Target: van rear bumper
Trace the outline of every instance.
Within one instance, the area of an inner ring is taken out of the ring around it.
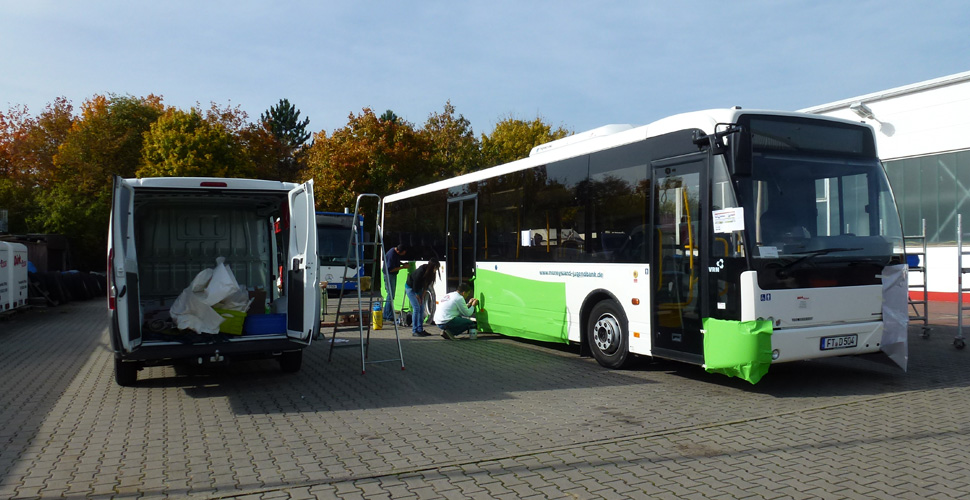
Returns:
[[[239,356],[270,355],[281,352],[301,350],[308,346],[303,343],[287,339],[256,339],[244,341],[218,342],[203,344],[180,344],[142,345],[127,353],[116,351],[116,357],[125,361],[149,361],[178,360],[182,359],[213,356],[217,353],[222,356]]]

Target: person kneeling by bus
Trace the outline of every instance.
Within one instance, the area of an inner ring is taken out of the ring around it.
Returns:
[[[476,321],[468,318],[474,315],[474,308],[478,303],[478,299],[472,298],[473,292],[472,287],[466,283],[461,283],[455,291],[448,293],[440,299],[434,316],[434,322],[442,331],[442,337],[453,340],[455,336],[468,331],[471,339],[477,339]]]

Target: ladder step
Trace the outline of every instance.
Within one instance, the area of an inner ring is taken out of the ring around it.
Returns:
[[[345,282],[355,282],[360,281],[356,278],[358,277],[346,277],[342,280]]]
[[[375,360],[371,361],[371,360],[366,361],[367,364],[385,363],[388,362],[395,362],[404,361],[400,358],[390,358],[392,359],[379,360]]]
[[[353,310],[351,311],[338,311],[333,314],[340,315],[360,315],[360,310]],[[368,310],[367,312],[372,312]]]

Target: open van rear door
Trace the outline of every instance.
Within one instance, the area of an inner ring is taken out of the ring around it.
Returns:
[[[286,295],[287,293],[287,333],[289,337],[308,343],[319,327],[318,313],[320,297],[318,278],[317,249],[318,244],[312,179],[289,193],[290,228],[289,232]]]
[[[129,353],[141,344],[142,338],[137,258],[135,249],[133,211],[134,189],[120,177],[115,176],[113,182],[113,196],[109,227],[108,256],[108,270],[109,288],[108,293],[109,309],[113,309],[112,320],[112,344],[114,349]]]

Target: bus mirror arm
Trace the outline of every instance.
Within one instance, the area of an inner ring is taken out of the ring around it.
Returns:
[[[711,153],[714,155],[722,155],[726,153],[728,149],[724,142],[724,137],[741,132],[741,127],[735,124],[730,124],[718,123],[715,127],[715,133],[707,135],[701,135],[699,131],[695,131],[693,141],[700,149],[706,145],[711,147]],[[716,130],[722,126],[727,127],[720,131]]]

